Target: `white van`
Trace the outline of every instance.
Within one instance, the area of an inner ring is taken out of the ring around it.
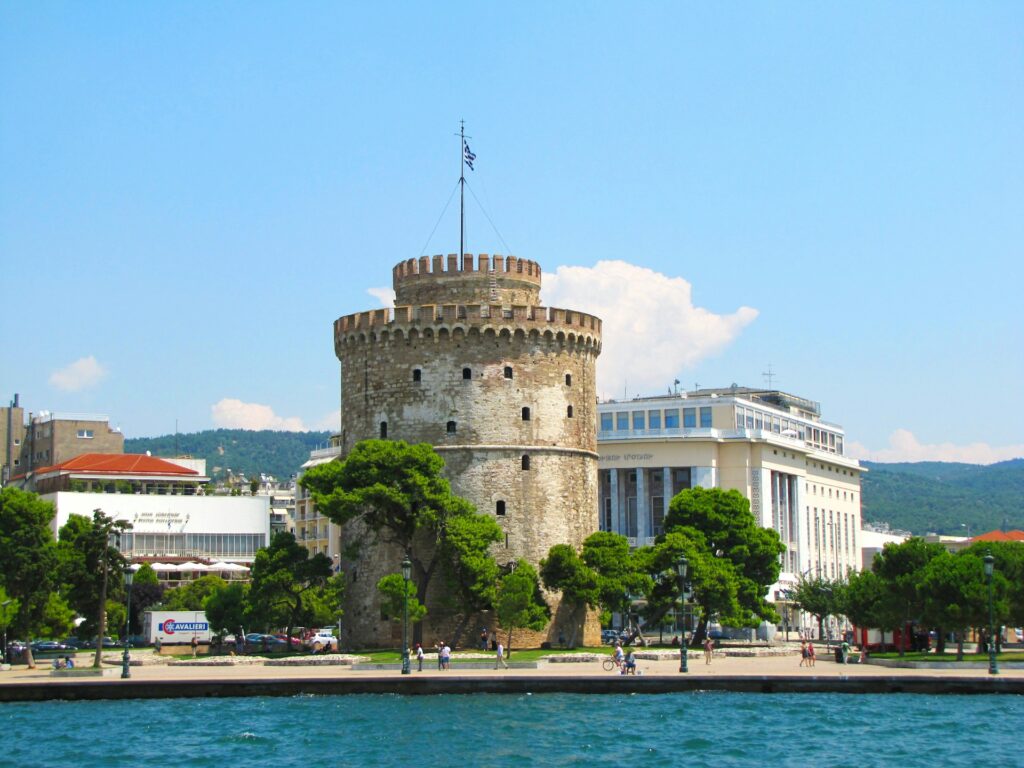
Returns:
[[[308,649],[317,652],[321,651],[329,643],[333,650],[338,650],[338,641],[328,629],[319,629],[304,640],[304,646]]]

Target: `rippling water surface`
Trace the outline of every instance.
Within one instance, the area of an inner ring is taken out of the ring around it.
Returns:
[[[663,695],[572,695],[326,696],[0,704],[0,766],[222,766],[242,768],[265,765],[282,766],[565,766],[707,765],[716,766],[897,766],[1024,765],[1019,733],[1024,720],[1024,697],[806,694],[694,693]]]

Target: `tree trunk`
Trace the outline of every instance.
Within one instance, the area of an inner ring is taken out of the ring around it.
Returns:
[[[944,628],[938,626],[937,631],[936,653],[939,654],[945,653],[946,644]]]
[[[957,661],[962,663],[964,655],[964,646],[963,642],[964,634],[964,629],[962,628],[957,631]]]
[[[106,601],[108,574],[109,565],[104,560],[101,586],[99,608],[97,646],[93,664],[93,668],[101,668],[101,657],[103,650],[103,640],[105,636],[106,622]]]
[[[512,644],[513,629],[509,628],[508,634],[508,638],[505,650],[505,655],[507,659],[511,656]]]
[[[568,641],[568,648],[576,648],[577,633],[578,627],[577,613],[580,608],[575,608],[570,612],[571,628],[571,632]]]

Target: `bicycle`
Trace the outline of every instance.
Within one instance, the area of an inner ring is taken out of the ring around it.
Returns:
[[[611,671],[617,668],[621,670],[622,666],[622,662],[614,657],[608,657],[602,662],[602,666],[605,671]]]

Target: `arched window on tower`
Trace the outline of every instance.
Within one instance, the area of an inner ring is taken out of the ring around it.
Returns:
[[[530,421],[530,407],[522,407],[522,421]]]
[[[380,421],[380,439],[387,439],[388,433],[388,426],[387,421]]]
[[[573,406],[568,404],[567,409],[567,418],[573,418]]]
[[[571,386],[572,384],[572,378],[571,374],[567,373],[565,375],[565,385],[567,386]]]
[[[521,458],[521,470],[530,470],[530,455],[523,455]]]
[[[472,376],[471,368],[466,367],[462,369],[462,376],[463,380],[470,380]]]
[[[511,366],[506,366],[504,369],[504,378],[512,380],[513,376],[513,370]]]
[[[447,422],[446,426],[446,430],[447,434],[456,434],[456,422],[452,420]]]
[[[419,368],[414,368],[412,374],[412,378],[413,382],[421,382],[422,378],[422,370]]]
[[[498,500],[496,503],[496,514],[499,516],[504,516],[506,513],[506,504],[504,500]]]

